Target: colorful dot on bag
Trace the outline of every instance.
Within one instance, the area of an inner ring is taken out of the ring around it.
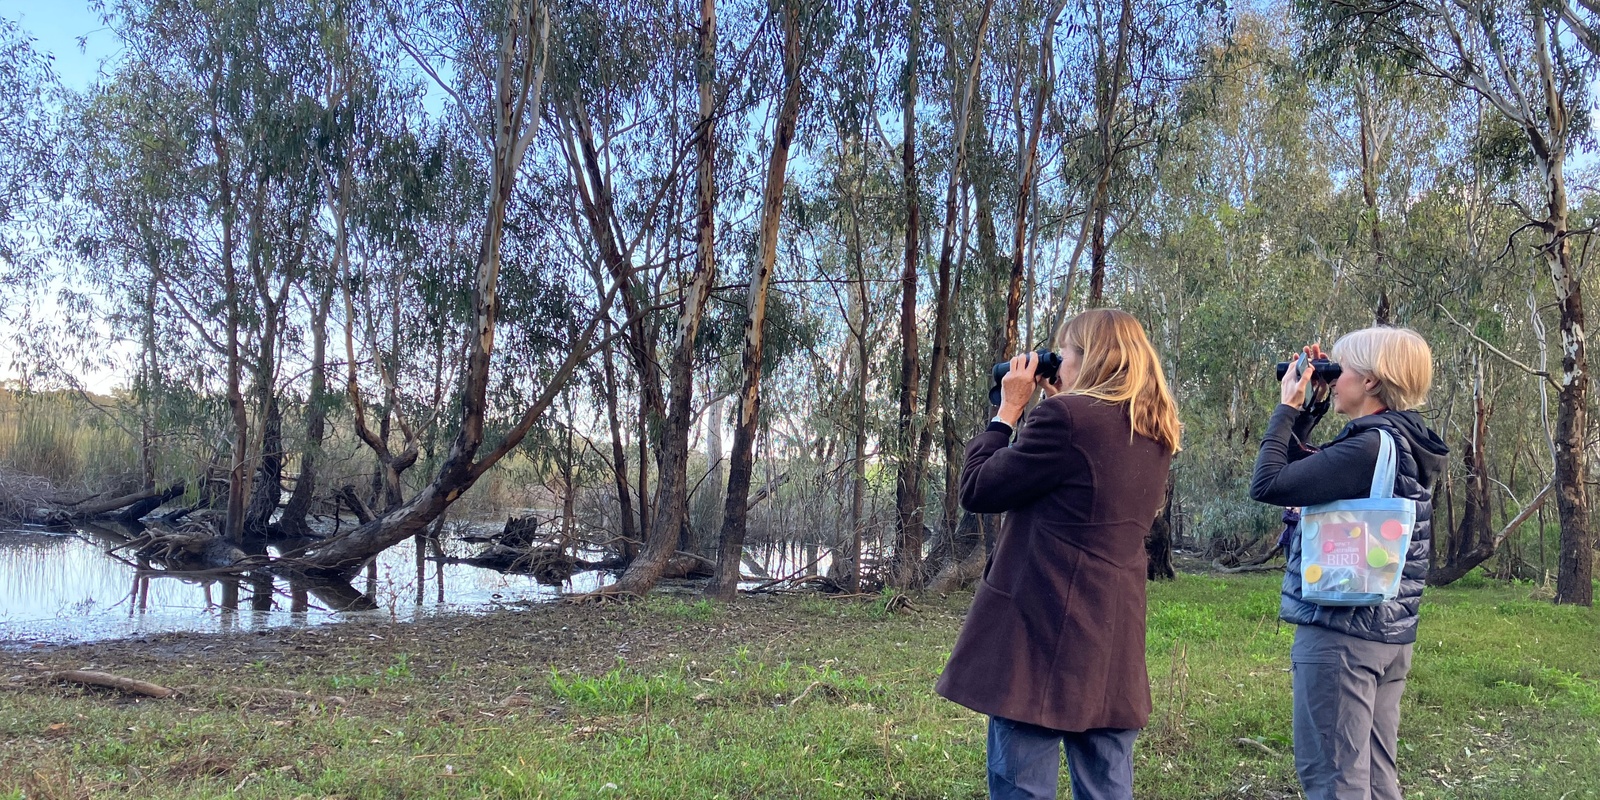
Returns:
[[[1316,583],[1322,579],[1323,570],[1320,565],[1313,564],[1306,567],[1304,571],[1304,576],[1305,580],[1311,583]]]
[[[1364,526],[1358,525],[1353,525],[1348,532],[1348,536],[1353,539],[1358,538],[1364,535]]]
[[[1331,553],[1336,549],[1336,544],[1332,541],[1325,541],[1322,546],[1323,553]]]
[[[1368,563],[1373,569],[1381,568],[1389,563],[1389,555],[1387,551],[1378,547],[1368,549],[1367,556]]]
[[[1383,538],[1392,541],[1400,539],[1404,533],[1404,527],[1402,523],[1397,520],[1392,519],[1384,521],[1381,527],[1380,532]]]

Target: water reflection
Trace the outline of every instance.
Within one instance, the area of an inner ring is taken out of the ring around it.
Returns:
[[[136,569],[150,564],[124,561],[105,553],[107,548],[124,540],[129,532],[87,527],[70,533],[23,530],[0,530],[0,646],[16,646],[34,642],[82,642],[174,631],[225,631],[297,624],[319,624],[353,617],[350,612],[335,612],[312,587],[281,579],[254,578],[196,581],[167,576],[143,576]],[[608,572],[581,573],[559,586],[541,586],[531,576],[506,574],[467,565],[445,563],[427,558],[434,544],[410,539],[379,555],[356,583],[378,609],[353,615],[409,620],[431,613],[481,611],[502,603],[550,601],[565,592],[593,591],[615,579]],[[436,552],[451,556],[467,556],[470,546],[446,541]]]

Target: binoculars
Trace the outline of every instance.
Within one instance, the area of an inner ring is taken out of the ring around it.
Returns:
[[[1323,381],[1330,382],[1337,380],[1342,374],[1342,365],[1328,359],[1318,358],[1309,361],[1315,370],[1315,378]],[[1298,376],[1303,367],[1304,358],[1291,362],[1277,362],[1276,367],[1276,378],[1281,381],[1291,366],[1296,364],[1296,375]]]
[[[1035,377],[1047,380],[1054,380],[1062,364],[1062,359],[1060,355],[1046,349],[1036,351],[1038,358]],[[999,406],[1002,398],[1001,381],[1010,371],[1010,360],[993,365],[992,374],[992,380],[989,397],[992,406]]]

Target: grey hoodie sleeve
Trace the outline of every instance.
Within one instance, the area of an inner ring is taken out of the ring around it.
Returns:
[[[1295,435],[1300,410],[1280,403],[1269,421],[1253,472],[1250,492],[1252,500],[1282,506],[1302,506],[1368,496],[1380,444],[1379,436],[1373,430],[1338,440],[1323,449],[1307,453],[1299,448]]]

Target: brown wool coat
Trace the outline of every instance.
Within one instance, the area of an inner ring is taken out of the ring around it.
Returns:
[[[979,712],[1064,731],[1144,728],[1152,708],[1145,662],[1146,564],[1144,540],[1161,505],[1172,454],[1155,441],[1132,434],[1125,408],[1086,397],[1059,395],[1039,403],[1012,445],[1005,425],[993,424],[968,445],[961,483],[961,504],[972,513],[1007,513],[994,552],[946,668],[935,689],[944,697]]]

